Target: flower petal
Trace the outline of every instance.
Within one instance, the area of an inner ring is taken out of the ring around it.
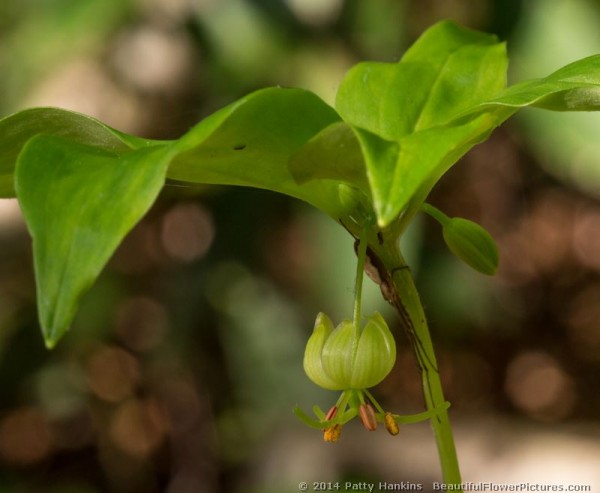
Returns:
[[[358,342],[358,335],[355,327],[352,321],[348,320],[343,320],[329,336],[325,342],[322,352],[322,356],[323,368],[328,376],[339,385],[338,389],[347,389],[352,388],[350,382],[353,370],[353,363],[354,355]]]
[[[316,384],[323,388],[330,390],[343,390],[341,386],[328,376],[323,367],[322,353],[325,342],[333,331],[333,324],[327,315],[321,312],[317,316],[313,332],[307,343],[305,351],[303,364],[306,375]]]
[[[363,330],[359,340],[350,380],[351,388],[362,389],[373,387],[382,381],[391,370],[394,365],[396,357],[396,346],[394,338],[382,316],[376,312],[370,317],[368,317],[368,321]]]

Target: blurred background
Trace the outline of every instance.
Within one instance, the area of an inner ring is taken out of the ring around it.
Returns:
[[[324,444],[321,433],[304,427],[291,412],[296,403],[309,412],[315,402],[327,409],[338,396],[315,388],[302,373],[302,353],[317,311],[324,310],[335,320],[351,316],[355,261],[351,238],[332,221],[303,204],[273,193],[239,188],[167,186],[153,209],[127,238],[85,300],[72,330],[52,353],[45,351],[37,322],[30,241],[15,200],[0,200],[0,493],[295,492],[300,481],[409,481],[429,484],[441,480],[433,436],[426,424],[406,426],[396,438],[380,430],[369,435],[357,422],[346,426],[339,444]],[[588,485],[600,492],[600,114],[561,114],[528,109],[503,126],[448,173],[429,200],[447,213],[480,221],[498,239],[502,268],[493,280],[472,272],[447,253],[437,225],[421,217],[404,244],[418,281],[437,348],[465,481]],[[571,61],[600,52],[600,0],[1,0],[0,11],[0,116],[31,106],[57,106],[90,114],[121,130],[150,138],[176,139],[203,117],[255,89],[275,85],[309,88],[330,103],[346,70],[359,60],[396,61],[421,32],[437,20],[449,17],[467,26],[494,33],[508,42],[511,81],[542,76]],[[385,408],[402,413],[419,412],[424,407],[416,365],[396,315],[383,303],[376,287],[366,280],[365,311],[382,310],[398,338],[398,360],[392,375],[374,391]]]

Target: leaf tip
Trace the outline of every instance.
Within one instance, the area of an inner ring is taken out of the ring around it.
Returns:
[[[53,350],[66,333],[68,330],[69,326],[63,327],[50,326],[42,323],[42,332],[44,340],[45,345],[47,350]]]
[[[44,338],[44,342],[47,350],[53,350],[58,342],[58,339],[51,336],[48,336]]]
[[[396,218],[397,214],[397,210],[395,206],[391,204],[386,204],[382,207],[377,207],[376,203],[377,224],[380,228],[384,228],[390,225]]]

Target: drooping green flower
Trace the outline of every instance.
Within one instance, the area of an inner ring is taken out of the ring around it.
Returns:
[[[447,403],[436,409],[412,415],[403,416],[384,411],[367,388],[379,384],[390,372],[395,362],[396,354],[395,340],[382,316],[378,312],[369,317],[362,330],[350,320],[343,320],[335,329],[330,318],[323,313],[318,313],[313,332],[307,343],[304,358],[304,368],[307,375],[314,383],[328,390],[342,391],[335,405],[325,414],[317,405],[313,409],[317,419],[309,417],[298,406],[293,411],[308,426],[323,431],[324,441],[335,442],[340,439],[342,426],[358,415],[366,430],[375,431],[379,423],[383,423],[391,435],[399,434],[399,423],[412,423],[425,420],[448,407]]]
[[[362,389],[373,387],[382,381],[392,369],[396,356],[396,346],[395,341],[383,317],[378,312],[368,318],[362,332],[351,320],[344,320],[334,330],[332,321],[325,313],[318,313],[313,332],[307,343],[304,358],[304,369],[307,375],[314,383],[328,390]]]
[[[390,434],[395,436],[399,431],[398,423],[410,423],[425,420],[447,408],[446,404],[422,413],[406,416],[401,416],[384,411],[368,389],[380,383],[392,370],[396,357],[396,346],[394,338],[387,324],[381,315],[376,312],[366,319],[365,325],[361,329],[361,303],[362,283],[367,250],[367,232],[370,222],[366,220],[357,248],[357,270],[355,287],[354,320],[344,320],[335,328],[330,318],[322,312],[317,315],[313,331],[307,343],[303,362],[305,373],[317,385],[327,390],[342,391],[336,403],[326,414],[317,406],[312,407],[317,419],[309,417],[297,406],[294,411],[298,418],[310,427],[323,430],[324,441],[335,442],[339,440],[343,425],[358,415],[366,429],[370,431],[376,430],[379,422],[383,423]]]

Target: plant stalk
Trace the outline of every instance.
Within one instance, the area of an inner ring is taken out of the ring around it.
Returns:
[[[361,326],[361,315],[362,295],[362,291],[364,272],[368,240],[367,235],[367,225],[365,225],[362,230],[357,249],[357,270],[355,282],[354,297],[354,305],[353,320],[355,331],[359,334]]]
[[[381,286],[384,297],[394,305],[404,323],[416,357],[421,375],[425,403],[429,411],[445,404],[445,399],[432,341],[423,308],[411,273],[403,258],[395,242],[381,242],[372,252],[376,258],[371,260],[378,269],[382,282]],[[447,410],[444,410],[432,416],[431,421],[439,455],[444,483],[454,485],[461,484],[461,478],[454,441]]]

